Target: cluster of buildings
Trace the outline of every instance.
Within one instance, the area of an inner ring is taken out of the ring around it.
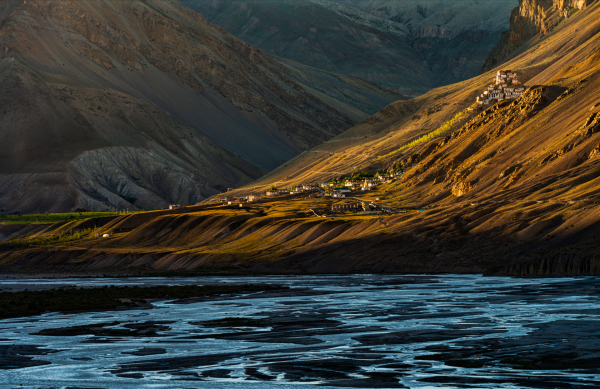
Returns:
[[[313,192],[318,189],[319,189],[319,185],[302,184],[298,186],[291,189],[270,189],[264,192],[264,197],[271,197],[289,195],[299,194],[307,192]],[[264,199],[262,194],[252,194],[242,197],[226,196],[219,199],[220,202],[225,203],[229,205],[233,205],[258,202]]]
[[[381,183],[388,183],[393,182],[393,180],[403,174],[399,172],[385,175],[381,175],[377,177],[366,178],[359,180],[345,180],[343,189],[338,187],[333,189],[330,191],[332,197],[345,197],[345,194],[354,191],[367,191],[375,189]],[[331,183],[327,184],[322,184],[325,188],[330,187],[335,187],[335,185]]]
[[[240,197],[227,196],[219,199],[220,202],[225,203],[229,205],[235,205],[239,204],[241,205],[245,203],[251,203],[261,201],[263,197],[261,195],[251,194],[251,195]]]
[[[525,87],[518,81],[517,73],[510,70],[505,71],[498,71],[495,79],[495,83],[489,86],[481,95],[477,97],[477,103],[482,109],[483,107],[501,101],[519,98],[525,91]]]
[[[346,180],[340,188],[340,183],[302,184],[290,189],[277,189],[273,188],[264,192],[265,197],[270,197],[301,194],[308,192],[310,197],[320,197],[325,196],[337,198],[342,198],[353,191],[367,191],[375,189],[381,183],[389,183],[402,174],[401,172],[396,173],[390,173],[376,177],[369,177],[358,180]],[[262,200],[263,196],[259,194],[252,194],[244,197],[236,197],[228,196],[220,198],[220,202],[226,203],[229,205],[257,202]]]
[[[311,192],[316,190],[320,187],[318,185],[306,184],[301,184],[289,190],[287,189],[274,189],[265,191],[266,196],[272,197],[273,196],[289,195],[300,194],[306,192]]]

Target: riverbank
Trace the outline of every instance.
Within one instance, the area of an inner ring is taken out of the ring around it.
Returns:
[[[153,308],[147,300],[157,301],[171,299],[197,298],[227,294],[227,295],[281,290],[288,289],[287,287],[271,285],[210,285],[198,286],[194,285],[174,286],[149,286],[151,287],[105,285],[101,287],[63,287],[59,289],[11,291],[0,292],[0,320],[2,319],[31,316],[52,312],[70,312],[74,313],[90,311],[103,311],[119,309],[142,309]]]

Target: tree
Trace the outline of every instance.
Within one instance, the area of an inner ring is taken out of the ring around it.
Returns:
[[[276,191],[277,189],[278,188],[274,185],[271,185],[270,190],[271,191]]]
[[[401,161],[398,161],[395,166],[395,172],[400,172],[400,173],[404,171],[403,166]]]

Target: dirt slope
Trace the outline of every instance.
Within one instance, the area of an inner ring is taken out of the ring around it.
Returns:
[[[206,21],[202,17],[174,1],[143,0],[57,1],[24,1],[6,0],[0,10],[0,96],[2,103],[0,118],[0,212],[64,211],[79,208],[159,208],[171,203],[192,204],[220,191],[249,182],[301,152],[341,132],[376,109],[401,97],[363,81],[336,79],[336,96],[330,96],[317,90],[326,88],[325,75],[305,76],[307,88],[296,81],[304,72],[277,61]],[[372,98],[378,101],[379,106],[361,107],[360,102]]]

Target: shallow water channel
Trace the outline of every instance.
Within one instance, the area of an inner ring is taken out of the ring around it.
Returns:
[[[384,388],[587,388],[600,386],[600,278],[555,278],[551,279],[491,278],[479,276],[414,276],[358,275],[354,276],[294,276],[159,278],[119,278],[32,280],[1,279],[1,287],[10,290],[53,288],[65,285],[87,286],[116,285],[162,285],[232,283],[265,283],[291,286],[290,290],[205,299],[154,302],[152,309],[66,314],[53,313],[29,318],[0,320],[0,387],[155,388],[285,388],[309,385],[325,387]],[[48,329],[93,325],[91,333],[80,335],[48,335]],[[217,325],[205,322],[224,318],[233,318]]]

